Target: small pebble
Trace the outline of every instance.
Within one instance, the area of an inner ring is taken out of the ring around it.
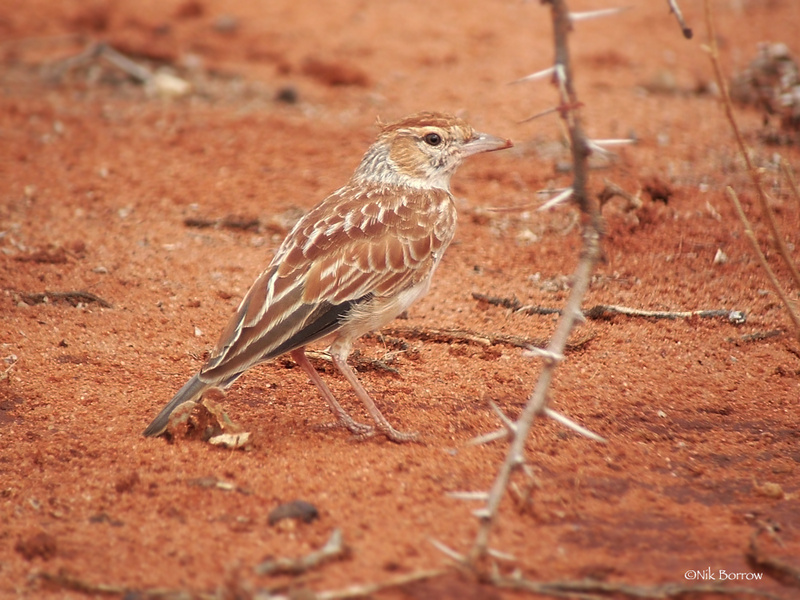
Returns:
[[[296,500],[291,502],[279,505],[269,513],[268,520],[270,526],[274,525],[284,519],[298,519],[308,524],[319,517],[318,511],[314,505],[302,500]]]
[[[290,86],[285,86],[280,88],[276,94],[275,99],[276,101],[281,102],[288,104],[296,104],[298,101],[298,92],[294,87]]]
[[[230,15],[221,15],[215,19],[213,24],[213,28],[216,32],[224,34],[231,34],[236,33],[240,26],[240,20],[236,16]]]

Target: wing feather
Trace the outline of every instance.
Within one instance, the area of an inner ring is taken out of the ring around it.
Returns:
[[[312,342],[337,330],[346,320],[348,312],[367,301],[392,297],[428,278],[452,238],[455,226],[455,210],[449,193],[443,190],[409,190],[405,196],[393,188],[379,188],[356,194],[352,188],[342,188],[307,214],[289,234],[269,266],[253,284],[224,330],[201,375],[205,381],[223,381],[236,376],[251,366]]]

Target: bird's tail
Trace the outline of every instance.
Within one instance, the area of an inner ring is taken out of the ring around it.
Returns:
[[[187,402],[198,400],[206,390],[212,386],[202,381],[197,373],[181,388],[144,431],[143,435],[149,437],[157,436],[164,432],[168,426],[170,414],[181,405]]]

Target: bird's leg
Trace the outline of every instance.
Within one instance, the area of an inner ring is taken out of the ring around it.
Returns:
[[[332,359],[335,365],[350,384],[359,400],[363,403],[375,422],[377,429],[391,441],[399,443],[418,440],[419,435],[415,432],[402,432],[394,429],[378,408],[369,394],[361,384],[355,373],[346,361],[347,353],[343,356],[332,346],[331,351]]]
[[[337,419],[339,424],[358,436],[369,435],[374,431],[374,428],[368,425],[356,422],[338,402],[329,388],[305,355],[304,348],[299,348],[291,352],[291,356],[307,375],[318,389]]]

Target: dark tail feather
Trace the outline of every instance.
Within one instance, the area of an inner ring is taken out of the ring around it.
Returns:
[[[195,375],[183,386],[143,432],[144,436],[151,437],[158,436],[166,430],[171,413],[181,405],[187,402],[199,400],[200,397],[210,386],[200,380],[199,375]]]

